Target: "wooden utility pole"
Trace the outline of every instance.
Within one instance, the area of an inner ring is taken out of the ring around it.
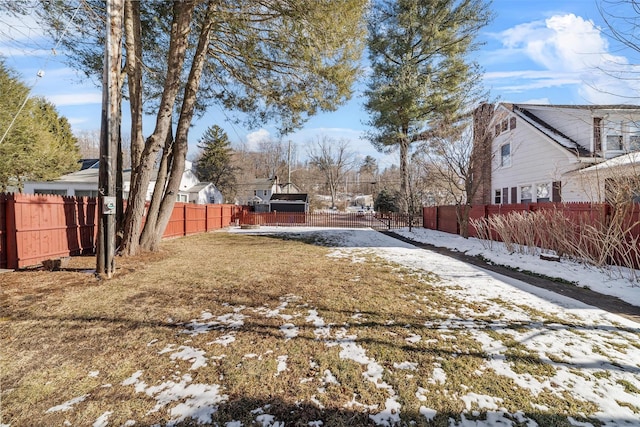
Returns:
[[[103,75],[101,128],[100,151],[99,180],[99,202],[98,207],[100,211],[98,227],[96,273],[103,278],[111,278],[115,269],[116,215],[116,184],[118,143],[120,136],[120,92],[119,77],[122,58],[121,48],[124,11],[124,0],[107,0],[106,5],[107,12],[105,49]]]

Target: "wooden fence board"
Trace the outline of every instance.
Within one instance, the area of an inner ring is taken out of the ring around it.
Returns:
[[[8,259],[7,234],[7,221],[6,217],[7,209],[7,200],[10,196],[7,194],[0,194],[0,269],[7,268],[8,264]]]
[[[0,268],[16,269],[40,265],[42,261],[74,255],[95,253],[95,249],[98,218],[98,207],[96,198],[70,197],[43,195],[0,194]],[[181,203],[177,202],[163,237],[177,237],[229,226],[236,213],[237,207],[230,205],[214,205],[213,211],[218,212],[216,221],[209,227],[207,223],[206,206]]]

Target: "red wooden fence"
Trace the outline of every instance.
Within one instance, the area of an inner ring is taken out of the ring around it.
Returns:
[[[529,203],[527,204],[487,205],[473,206],[470,212],[470,220],[486,218],[497,215],[506,215],[513,212],[527,212],[555,210],[571,220],[576,226],[579,234],[581,225],[591,225],[597,228],[608,225],[612,214],[612,207],[607,204],[575,203]],[[424,227],[449,233],[459,233],[459,227],[455,226],[456,218],[456,208],[452,206],[440,206],[423,208],[423,221]],[[629,226],[633,226],[627,236],[628,242],[633,242],[640,234],[640,205],[636,203],[626,219]],[[468,233],[469,237],[478,237],[473,225],[469,224]],[[609,262],[616,263],[626,263],[622,258],[616,256]],[[640,259],[632,260],[632,266],[640,269]],[[495,233],[491,238],[496,241],[501,238]]]
[[[522,204],[482,205],[472,206],[469,216],[469,220],[485,218],[496,215],[506,215],[513,212],[552,210],[558,210],[568,217],[574,219],[576,223],[596,224],[605,221],[610,212],[611,207],[606,204],[578,203],[528,203]],[[451,206],[423,207],[423,223],[425,228],[456,234],[460,231],[457,223],[456,206]],[[640,217],[640,205],[636,205],[631,219]],[[475,228],[470,224],[468,230],[470,237],[477,237]],[[640,233],[640,225],[633,230]]]
[[[21,268],[39,265],[44,260],[76,255],[94,253],[98,218],[98,211],[95,198],[71,197],[44,195],[0,194],[0,268]],[[182,203],[176,203],[163,237],[169,238],[210,231],[228,226],[233,223],[242,208],[232,205],[198,205]]]

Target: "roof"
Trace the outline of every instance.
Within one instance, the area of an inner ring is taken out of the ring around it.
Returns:
[[[308,202],[308,193],[276,193],[271,196],[271,201],[285,201],[292,202],[296,201],[301,202]]]
[[[588,157],[597,156],[579,144],[571,138],[541,119],[527,108],[528,107],[539,106],[532,104],[508,104],[506,103],[501,105],[508,109],[524,121],[538,130],[550,139],[558,144],[562,147],[572,152],[580,157]],[[552,105],[546,105],[549,107],[560,108],[560,106]],[[580,106],[572,106],[577,108]]]
[[[194,193],[198,192],[207,187],[211,185],[214,185],[210,182],[198,182],[200,183],[196,184],[188,189],[186,191],[190,193]]]
[[[619,167],[636,165],[640,163],[640,152],[632,152],[626,154],[615,157],[608,160],[586,168],[578,170],[581,173],[586,173]]]
[[[90,168],[75,172],[64,175],[51,182],[63,182],[86,183],[99,183],[99,169],[95,168]],[[129,182],[131,177],[131,169],[127,169],[123,171],[123,181]],[[158,169],[153,169],[151,176],[151,181],[155,181],[157,178]]]
[[[86,169],[93,168],[97,169],[99,166],[99,159],[95,158],[96,159],[82,159],[78,162],[81,164],[80,170],[84,170]]]
[[[252,182],[251,187],[252,185],[252,189],[259,190],[271,190],[275,184],[275,181],[272,179],[264,178],[262,179],[256,179]]]
[[[548,108],[571,109],[588,110],[592,111],[597,110],[633,110],[635,109],[640,110],[640,105],[628,104],[593,104],[587,105],[555,104],[528,104],[526,103],[520,104],[502,103],[502,105],[512,105],[517,106],[523,108],[531,107],[532,108]]]

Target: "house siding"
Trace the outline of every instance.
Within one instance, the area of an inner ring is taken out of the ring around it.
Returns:
[[[579,168],[579,164],[575,155],[544,136],[520,119],[515,129],[504,132],[494,138],[492,145],[493,158],[492,165],[492,195],[497,190],[503,190],[502,200],[511,203],[517,203],[521,201],[520,187],[526,185],[548,184],[551,191],[553,182],[559,181],[566,172]],[[511,146],[509,166],[501,166],[501,147],[508,142]],[[533,197],[532,201],[536,201],[535,187],[532,187]],[[509,191],[503,191],[508,187]]]

